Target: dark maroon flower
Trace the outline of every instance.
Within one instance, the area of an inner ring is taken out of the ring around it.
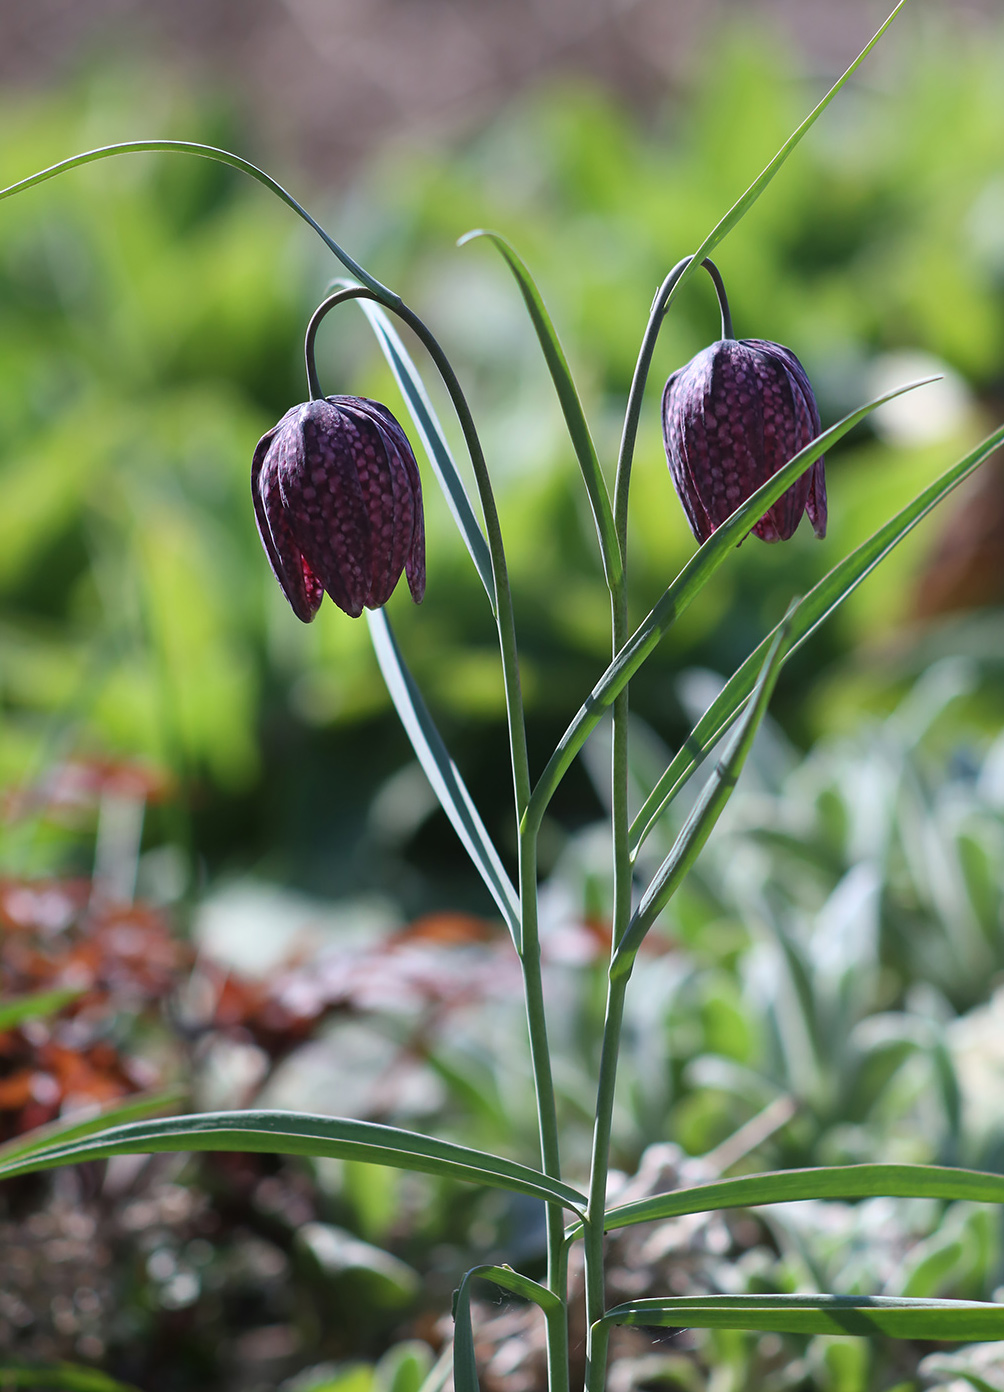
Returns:
[[[696,538],[702,543],[751,495],[820,432],[820,419],[812,389],[798,358],[787,348],[767,341],[722,339],[702,351],[668,379],[663,398],[664,439],[671,476]],[[767,542],[790,539],[806,510],[817,538],[825,536],[827,512],[823,458],[818,459],[753,526],[753,533]]]
[[[420,477],[413,451],[400,425],[386,407],[371,400],[348,396],[332,396],[293,407],[258,443],[253,457],[251,483],[259,534],[274,573],[296,616],[304,622],[313,620],[325,590],[340,608],[356,618],[365,606],[376,609],[387,603],[404,569],[413,599],[421,603],[425,587],[424,525]]]

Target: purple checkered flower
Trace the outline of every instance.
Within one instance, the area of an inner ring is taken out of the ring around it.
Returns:
[[[756,339],[738,340],[727,338],[710,345],[668,379],[663,398],[664,439],[671,476],[695,535],[702,544],[736,509],[821,431],[819,414],[809,380],[794,353],[781,345]],[[823,458],[818,459],[752,527],[753,534],[770,543],[792,537],[805,510],[818,538],[825,536],[827,512]]]
[[[413,451],[400,425],[383,404],[353,396],[332,396],[295,406],[258,442],[252,463],[251,484],[259,535],[273,571],[296,616],[305,623],[313,620],[325,591],[342,610],[356,618],[365,606],[375,610],[387,603],[404,569],[413,599],[421,603],[425,588],[424,523],[420,477]]]

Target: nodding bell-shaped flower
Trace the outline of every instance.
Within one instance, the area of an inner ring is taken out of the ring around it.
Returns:
[[[724,338],[705,349],[668,379],[662,400],[664,439],[672,480],[697,539],[702,543],[753,493],[820,432],[820,419],[812,388],[796,355],[781,345],[761,340]],[[792,537],[805,510],[818,538],[825,536],[827,513],[823,458],[818,459],[753,526],[752,533],[769,543]]]
[[[424,525],[420,476],[414,453],[400,425],[386,407],[374,401],[350,396],[331,396],[295,406],[258,442],[252,462],[251,485],[259,534],[271,567],[297,618],[311,622],[326,591],[338,607],[353,617],[386,604],[404,569],[413,599],[421,603],[425,587]]]

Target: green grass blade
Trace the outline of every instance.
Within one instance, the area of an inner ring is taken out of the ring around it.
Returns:
[[[107,1127],[145,1118],[157,1113],[175,1108],[186,1095],[181,1089],[170,1089],[157,1092],[144,1092],[101,1108],[82,1117],[78,1112],[12,1138],[0,1146],[0,1166],[17,1157],[26,1157],[57,1142],[68,1142],[82,1138]]]
[[[489,239],[502,255],[516,280],[535,330],[554,385],[589,498],[596,528],[607,582],[611,586],[620,582],[623,572],[623,564],[617,539],[610,497],[579,397],[565,356],[542,297],[525,264],[508,242],[499,233],[486,229],[476,229],[459,238],[458,246],[481,237]]]
[[[791,644],[783,660],[787,660],[912,529],[960,483],[1004,443],[1004,427],[1000,428],[942,475],[854,551],[849,554],[806,594],[791,619]],[[636,816],[630,831],[631,851],[633,858],[657,820],[722,734],[727,730],[753,689],[757,673],[776,630],[769,634],[737,670],[699,721]]]
[[[26,1020],[54,1015],[60,1010],[83,993],[82,988],[64,988],[38,992],[18,997],[9,997],[4,1000],[0,999],[0,1032],[11,1030]]]
[[[897,396],[936,379],[928,378],[899,388],[857,409],[814,439],[734,511],[691,558],[597,682],[565,732],[534,789],[524,820],[528,826],[538,826],[555,789],[583,744],[623,688],[653,652],[667,631],[765,511],[828,449],[875,409]]]
[[[0,1384],[5,1392],[21,1392],[21,1389],[37,1388],[45,1392],[140,1392],[134,1385],[121,1382],[96,1369],[70,1363],[34,1364],[0,1357]]]
[[[605,1230],[696,1213],[809,1199],[850,1200],[877,1197],[919,1198],[1004,1204],[1004,1175],[948,1167],[885,1163],[867,1163],[855,1165],[798,1169],[743,1176],[680,1189],[610,1209],[605,1216]]]
[[[754,693],[741,722],[680,832],[670,852],[650,882],[614,954],[610,969],[611,978],[628,973],[645,935],[697,858],[732,794],[772,695],[787,642],[792,605],[778,631],[761,670]]]
[[[471,1293],[471,1280],[476,1272],[467,1272],[462,1279],[459,1287],[454,1294],[453,1307],[454,1330],[453,1351],[453,1372],[454,1392],[481,1392],[477,1371],[470,1303]]]
[[[436,1175],[504,1189],[581,1211],[587,1201],[576,1190],[529,1167],[464,1146],[382,1124],[296,1112],[253,1110],[188,1115],[111,1127],[80,1139],[53,1143],[26,1156],[15,1156],[0,1165],[0,1178],[121,1154],[203,1151],[232,1151],[344,1158]]]
[[[506,1266],[485,1265],[474,1268],[465,1274],[454,1297],[453,1313],[455,1326],[454,1341],[454,1383],[456,1392],[479,1392],[470,1306],[471,1284],[474,1278],[486,1280],[538,1305],[548,1320],[564,1319],[564,1308],[557,1294]]]
[[[697,269],[704,258],[708,257],[751,208],[768,186],[792,152],[822,113],[876,45],[895,19],[906,0],[900,0],[876,33],[815,107],[784,143],[763,170],[715,226],[702,243],[674,286],[666,302],[666,310]]]
[[[518,951],[521,939],[519,898],[459,773],[404,662],[384,610],[367,611],[366,616],[376,656],[393,702],[411,743],[438,799],[504,918]]]
[[[379,345],[400,389],[448,506],[494,609],[495,604],[494,585],[489,549],[442,428],[418,370],[386,312],[373,300],[361,300],[360,305],[370,324]],[[336,286],[349,286],[353,282],[342,280],[332,283]]]
[[[90,150],[73,156],[0,190],[0,200],[13,196],[68,171],[102,159],[123,154],[150,153],[183,153],[229,165],[247,174],[268,189],[307,223],[348,270],[387,304],[398,304],[400,298],[372,276],[347,253],[285,189],[260,168],[230,151],[194,142],[166,139],[122,142]]]
[[[629,1301],[606,1312],[604,1324],[684,1328],[719,1328],[801,1334],[885,1335],[900,1338],[955,1341],[992,1340],[1004,1338],[1004,1306],[983,1302],[830,1295],[772,1295],[764,1296],[701,1296]]]

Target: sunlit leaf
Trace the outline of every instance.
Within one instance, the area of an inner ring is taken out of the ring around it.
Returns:
[[[953,466],[829,572],[802,600],[791,618],[791,644],[785,656],[786,661],[930,511],[1004,443],[1004,427],[1000,428]],[[632,854],[636,853],[658,818],[737,715],[753,688],[758,670],[776,630],[772,631],[739,667],[695,727],[634,820],[631,830]]]
[[[521,938],[519,898],[453,761],[403,660],[384,610],[366,612],[376,656],[393,702],[407,734],[440,803],[505,919],[518,952]]]
[[[720,1328],[802,1334],[872,1335],[881,1333],[892,1337],[951,1340],[1000,1339],[1004,1334],[1004,1305],[966,1301],[908,1300],[904,1298],[822,1295],[774,1295],[766,1296],[704,1296],[643,1300],[623,1303],[605,1314],[604,1323],[679,1328]]]
[[[608,582],[615,583],[620,579],[623,569],[609,494],[599,463],[590,432],[572,376],[552,322],[539,291],[522,259],[500,234],[486,229],[477,229],[460,238],[459,246],[473,239],[486,237],[495,245],[509,266],[517,282],[535,330],[554,385],[589,498]]]
[[[927,379],[905,385],[862,406],[818,436],[794,456],[732,513],[696,552],[604,672],[566,730],[533,791],[526,817],[527,825],[538,825],[555,789],[574,758],[613,701],[656,648],[662,638],[757,521],[802,474],[837,441],[880,405],[933,379]]]
[[[111,1127],[80,1139],[56,1142],[13,1157],[0,1165],[0,1178],[121,1154],[199,1151],[227,1151],[332,1157],[364,1161],[501,1188],[579,1210],[586,1199],[571,1187],[521,1164],[459,1145],[382,1124],[285,1111],[233,1111],[181,1116]]]

